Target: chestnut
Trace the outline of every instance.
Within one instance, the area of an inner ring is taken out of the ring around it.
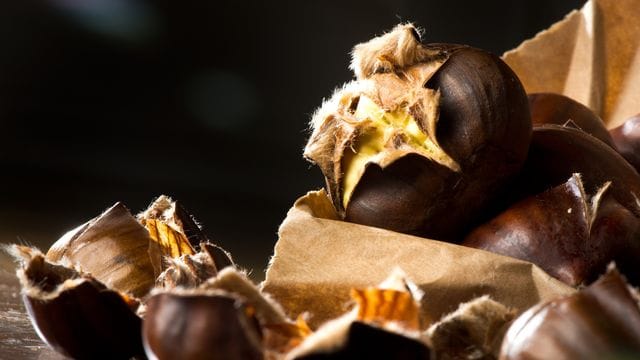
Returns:
[[[575,286],[594,280],[596,276],[602,273],[610,261],[615,260],[621,263],[635,282],[640,281],[640,273],[637,269],[636,260],[640,255],[640,217],[620,204],[611,194],[611,183],[604,184],[595,194],[587,192],[579,175],[574,174],[567,182],[534,196],[525,199],[515,204],[487,223],[478,227],[467,236],[462,244],[468,246],[529,261],[539,266],[549,274],[570,285]]]
[[[520,169],[525,160],[531,134],[531,122],[527,97],[519,80],[507,65],[495,55],[467,46],[447,44],[422,44],[413,25],[399,25],[391,32],[354,47],[352,66],[358,80],[347,84],[319,109],[312,118],[313,132],[305,148],[305,157],[319,166],[325,176],[328,192],[338,213],[347,221],[428,237],[449,240],[457,238],[498,192]]]
[[[570,123],[585,132],[595,137],[615,149],[614,142],[602,119],[586,106],[564,95],[555,93],[532,93],[528,95],[532,123],[534,127],[541,125],[548,124],[564,125]]]
[[[610,130],[611,135],[618,151],[635,169],[640,171],[640,114],[638,114],[626,120],[622,125]]]
[[[593,284],[577,293],[536,305],[517,318],[510,327],[503,341],[499,359],[503,360],[570,359],[631,359],[640,357],[640,310],[637,296],[629,287],[621,274],[612,267],[606,274]]]
[[[76,358],[127,358],[143,354],[140,316],[145,314],[146,308],[144,302],[154,286],[170,289],[178,287],[195,287],[218,274],[219,270],[235,266],[227,252],[208,241],[195,221],[180,205],[165,196],[160,196],[136,219],[123,204],[117,203],[99,216],[70,231],[53,244],[45,256],[37,250],[13,245],[11,253],[23,262],[22,269],[18,271],[25,295],[24,301],[34,326],[43,340],[57,351]]]
[[[260,328],[251,308],[239,297],[223,292],[199,291],[186,291],[180,292],[163,292],[155,294],[148,299],[142,334],[145,352],[150,359],[263,359],[262,336]]]
[[[59,353],[77,359],[128,359],[134,356],[143,356],[141,336],[141,319],[134,313],[138,303],[124,295],[106,288],[103,284],[91,277],[60,265],[48,262],[38,250],[16,246],[12,251],[23,259],[24,263],[17,274],[23,288],[23,301],[33,325],[41,339]]]
[[[519,199],[536,194],[563,183],[575,173],[579,173],[587,193],[595,194],[600,187],[607,182],[612,181],[610,192],[617,201],[636,215],[640,215],[638,200],[640,196],[640,176],[634,168],[612,148],[582,131],[572,127],[549,124],[535,127],[527,159],[517,184],[512,187],[519,193]]]

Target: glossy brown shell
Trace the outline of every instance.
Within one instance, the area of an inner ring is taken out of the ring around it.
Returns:
[[[153,296],[147,301],[147,310],[143,326],[143,338],[145,351],[149,358],[160,359],[263,359],[261,344],[261,335],[257,321],[247,310],[245,303],[237,297],[222,295],[159,293]]]
[[[539,266],[549,274],[572,286],[576,286],[593,280],[606,269],[607,264],[614,260],[618,261],[635,282],[640,280],[640,273],[637,269],[636,259],[640,257],[640,218],[621,205],[605,191],[602,195],[596,208],[591,208],[591,197],[584,194],[579,177],[575,175],[567,182],[542,193],[520,201],[487,223],[477,228],[466,237],[463,245],[481,249],[531,262]]]
[[[441,147],[461,166],[461,172],[455,172],[422,157],[409,155],[396,161],[384,169],[374,165],[368,167],[356,188],[346,209],[345,219],[349,221],[444,240],[455,240],[478,217],[482,210],[521,167],[525,159],[531,135],[531,124],[527,97],[516,75],[497,57],[484,51],[463,46],[433,45],[450,53],[450,57],[424,86],[441,92],[440,112],[436,136]]]
[[[612,181],[611,192],[618,202],[638,215],[638,204],[636,199],[640,197],[640,176],[637,171],[614,150],[600,141],[578,129],[554,125],[545,125],[534,128],[529,154],[517,187],[517,191],[533,195],[563,183],[574,173],[580,173],[587,193],[595,193],[600,186],[608,181]]]
[[[597,138],[613,148],[615,148],[613,140],[602,119],[598,116],[586,106],[564,95],[553,93],[533,93],[528,95],[533,127],[546,124],[564,125],[568,122],[571,122],[585,132]]]
[[[499,360],[582,359],[588,360],[605,359],[634,359],[640,357],[640,311],[637,298],[633,296],[622,276],[615,270],[611,270],[593,285],[575,294],[537,305],[523,314],[511,325],[504,339]]]

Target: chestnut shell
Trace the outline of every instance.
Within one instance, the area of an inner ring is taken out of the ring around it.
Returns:
[[[621,205],[639,215],[637,198],[640,198],[640,175],[632,166],[613,149],[600,141],[576,128],[554,125],[544,125],[534,128],[531,144],[527,160],[518,182],[514,187],[520,199],[530,195],[534,195],[565,182],[573,173],[580,173],[587,193],[595,193],[599,187],[608,181],[612,182],[610,192]]]
[[[609,145],[610,147],[615,148],[614,142],[602,119],[586,106],[566,96],[555,93],[533,93],[528,95],[532,121],[534,127],[539,125],[550,124],[563,125],[569,121],[572,122],[583,131]]]
[[[105,288],[96,282],[86,281],[74,288],[63,292],[53,300],[45,301],[24,296],[23,299],[29,315],[40,336],[53,348],[59,352],[75,359],[127,359],[144,353],[140,334],[141,326],[141,321],[125,303],[118,294]]]
[[[594,279],[605,270],[608,263],[614,259],[619,262],[635,282],[640,280],[640,273],[637,269],[636,259],[640,257],[640,218],[621,205],[605,190],[601,195],[598,205],[595,209],[591,209],[591,199],[586,197],[579,177],[575,175],[565,183],[539,194],[520,201],[487,223],[477,228],[466,237],[463,245],[481,249],[531,262],[539,266],[549,274],[572,286],[576,286]]]
[[[510,327],[503,342],[499,360],[573,359],[631,359],[640,357],[640,311],[637,298],[630,291],[623,277],[614,268],[592,285],[575,294],[537,305],[520,316]]]
[[[143,337],[144,349],[150,359],[263,359],[260,328],[255,317],[249,315],[244,301],[236,297],[223,295],[161,293],[153,296],[147,301],[147,310],[143,325]]]
[[[90,277],[81,275],[75,271],[60,265],[49,263],[42,254],[35,253],[18,275],[24,289],[23,300],[31,321],[39,336],[56,351],[76,359],[127,359],[144,353],[142,346],[141,331],[141,320],[134,312],[132,308],[135,304],[130,304],[118,293],[108,289],[100,282]]]
[[[442,149],[460,165],[461,171],[455,172],[424,157],[407,155],[383,169],[372,164],[368,167],[357,185],[345,210],[345,220],[352,222],[443,240],[455,240],[465,231],[484,208],[520,169],[526,157],[531,134],[531,123],[528,102],[523,88],[517,77],[506,64],[496,56],[481,50],[464,46],[434,44],[433,47],[449,53],[449,58],[425,85],[428,88],[440,90],[441,97],[436,137]]]

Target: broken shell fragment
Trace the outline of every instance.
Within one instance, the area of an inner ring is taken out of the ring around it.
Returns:
[[[287,355],[287,359],[368,359],[372,358],[391,359],[429,359],[429,349],[421,335],[420,308],[419,302],[422,294],[412,282],[407,280],[402,270],[396,269],[385,281],[376,287],[352,290],[351,295],[355,303],[354,309],[338,318],[325,323],[315,332],[304,338],[303,342]]]
[[[613,196],[610,183],[606,183],[595,193],[589,193],[585,190],[581,177],[575,173],[567,182],[537,195],[525,199],[515,204],[487,223],[478,227],[467,236],[463,245],[481,249],[531,262],[539,266],[549,274],[572,286],[592,281],[605,270],[608,263],[616,259],[635,281],[640,281],[640,273],[637,269],[636,260],[640,255],[640,217],[620,204]]]
[[[157,276],[157,284],[165,288],[170,288],[180,286],[193,288],[210,278],[216,275],[218,271],[228,266],[234,266],[231,256],[223,249],[211,243],[194,219],[179,203],[172,200],[168,196],[162,195],[152,202],[148,208],[136,217],[147,230],[154,241],[150,246],[150,254],[154,254],[153,258],[162,257],[166,260],[162,264],[162,273]]]
[[[262,335],[252,307],[248,306],[241,298],[224,292],[186,291],[179,292],[175,291],[170,293],[164,292],[155,294],[149,298],[142,332],[145,352],[150,359],[263,359]]]
[[[90,274],[110,288],[140,298],[146,296],[160,278],[160,283],[166,286],[190,285],[196,286],[215,274],[224,267],[233,265],[231,258],[225,251],[208,241],[193,219],[183,208],[166,196],[160,196],[151,206],[136,219],[123,204],[117,203],[102,214],[66,234],[52,245],[47,254],[47,260],[67,264],[74,268]],[[198,241],[197,246],[191,244]]]
[[[206,290],[224,291],[239,296],[245,300],[247,304],[254,309],[256,318],[262,328],[264,348],[268,358],[277,358],[300,344],[306,337],[312,333],[303,316],[299,316],[295,322],[288,319],[281,306],[262,291],[248,279],[246,274],[233,268],[225,268],[218,273],[216,277],[210,279],[199,287]]]
[[[193,219],[183,208],[166,196],[161,196],[136,219],[123,204],[117,203],[100,215],[66,234],[51,247],[45,256],[37,250],[15,245],[9,251],[23,262],[23,269],[18,271],[25,295],[24,300],[34,326],[42,338],[56,350],[73,358],[128,358],[143,354],[140,317],[148,313],[146,301],[154,284],[166,289],[181,287],[195,287],[217,275],[221,268],[233,269],[231,257],[223,250],[210,242]]]
[[[545,359],[632,359],[640,357],[640,311],[637,294],[631,290],[622,276],[615,268],[610,268],[607,273],[592,285],[575,294],[540,304],[523,313],[510,327],[502,344],[500,359],[507,360],[526,359],[530,360]]]
[[[195,254],[184,254],[177,258],[168,257],[164,259],[167,264],[165,269],[158,277],[156,282],[161,288],[168,289],[178,287],[194,288],[199,286],[207,280],[216,276],[219,270],[219,263],[222,262],[223,268],[229,266],[227,260],[231,258],[227,256],[219,256],[219,254],[226,254],[225,251],[213,244],[204,242],[199,245],[200,251]],[[232,266],[227,268],[233,269]]]
[[[424,45],[420,43],[416,29],[411,25],[399,25],[391,32],[354,48],[352,66],[358,79],[344,86],[314,114],[312,121],[313,132],[305,149],[305,157],[319,166],[325,176],[329,194],[337,210],[347,221],[440,239],[453,239],[463,231],[498,191],[521,167],[525,159],[531,133],[531,122],[526,94],[516,76],[498,57],[474,48],[457,45],[438,44]]]
[[[234,268],[225,268],[215,277],[210,279],[201,285],[201,289],[210,290],[223,291],[235,294],[241,296],[250,305],[255,309],[255,315],[262,324],[277,324],[286,322],[287,318],[279,304],[278,304],[264,293],[259,290],[248,278],[246,274]]]
[[[46,255],[47,261],[67,264],[89,274],[110,288],[140,298],[147,294],[155,284],[156,277],[161,271],[162,255],[153,256],[150,252],[150,246],[154,243],[148,232],[131,214],[123,204],[117,203],[102,214],[75,229],[70,231],[52,245]]]
[[[564,95],[553,93],[534,93],[528,95],[532,121],[534,127],[546,124],[564,125],[569,122],[583,131],[605,143],[615,149],[614,141],[601,118],[584,105]]]
[[[34,249],[15,246],[12,252],[20,255],[25,263],[17,273],[22,286],[23,299],[29,316],[36,331],[43,341],[59,353],[77,359],[126,359],[144,354],[141,338],[141,319],[134,313],[137,302],[115,291],[109,290],[101,283],[90,276],[84,275],[66,267],[48,262],[40,252]]]
[[[499,353],[501,342],[510,322],[514,318],[515,312],[486,296],[482,296],[459,306],[457,310],[441,319],[427,330],[427,334],[433,355],[438,359],[443,360],[466,359],[496,359]]]

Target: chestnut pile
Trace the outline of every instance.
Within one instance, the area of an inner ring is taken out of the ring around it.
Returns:
[[[210,242],[193,219],[182,207],[162,195],[145,211],[134,217],[120,202],[102,214],[64,235],[44,254],[34,248],[14,244],[7,249],[21,263],[17,273],[22,287],[23,301],[36,332],[52,348],[63,355],[77,359],[314,359],[388,358],[393,359],[428,359],[433,355],[466,352],[473,348],[474,353],[493,354],[507,324],[513,317],[512,311],[486,297],[475,300],[436,324],[427,323],[421,315],[420,305],[421,291],[398,269],[379,286],[351,290],[352,304],[345,304],[346,313],[312,331],[302,314],[295,320],[290,319],[281,307],[252,283],[232,261],[228,253]]]
[[[343,359],[366,358],[411,359],[596,359],[640,355],[640,297],[611,262],[615,261],[633,285],[640,283],[640,270],[634,261],[640,257],[640,197],[639,115],[610,132],[592,111],[569,98],[555,94],[526,94],[516,75],[496,56],[468,46],[445,44],[422,44],[413,25],[399,25],[391,32],[355,47],[351,66],[357,78],[340,89],[312,116],[313,132],[305,149],[305,156],[321,168],[332,204],[343,220],[466,245],[533,262],[555,278],[579,289],[574,294],[541,303],[517,317],[516,311],[483,296],[461,305],[456,311],[432,322],[421,315],[421,291],[399,269],[378,286],[352,290],[343,315],[311,330],[304,314],[288,314],[255,284],[233,262],[229,254],[209,240],[195,220],[181,205],[162,195],[136,217],[120,202],[62,237],[45,254],[34,248],[16,245],[8,249],[20,263],[18,273],[26,309],[39,336],[60,354],[79,359]]]
[[[225,251],[210,242],[193,220],[178,204],[163,196],[154,202],[149,209],[135,217],[121,204],[116,204],[101,215],[66,234],[44,254],[33,248],[15,245],[8,250],[21,262],[18,272],[25,306],[38,335],[50,346],[63,355],[77,359],[308,359],[518,359],[578,358],[597,359],[610,355],[631,356],[640,354],[640,298],[614,267],[591,286],[577,293],[537,305],[515,319],[516,312],[484,295],[461,305],[457,310],[434,322],[423,316],[421,297],[426,295],[398,268],[380,285],[351,290],[352,303],[344,304],[345,314],[311,330],[302,313],[293,321],[279,305],[246,278]]]
[[[640,285],[640,271],[634,260],[640,257],[640,176],[632,164],[639,164],[638,117],[609,133],[601,119],[588,108],[565,96],[550,93],[526,94],[517,77],[501,59],[487,52],[466,46],[446,44],[422,44],[415,28],[411,24],[397,26],[393,31],[355,47],[351,66],[357,78],[339,89],[314,114],[311,124],[313,130],[303,155],[322,169],[330,198],[341,218],[347,221],[469,246],[533,262],[551,275],[572,286],[588,284],[605,271],[607,264],[614,260],[633,284]]]
[[[128,359],[133,357],[159,359],[278,359],[310,332],[304,321],[295,322],[288,319],[281,307],[264,295],[233,262],[229,254],[209,241],[192,217],[177,203],[162,195],[145,211],[134,217],[122,203],[117,203],[100,215],[64,235],[44,254],[34,248],[14,244],[7,249],[20,263],[18,274],[27,311],[38,334],[48,345],[63,355],[78,359]]]

